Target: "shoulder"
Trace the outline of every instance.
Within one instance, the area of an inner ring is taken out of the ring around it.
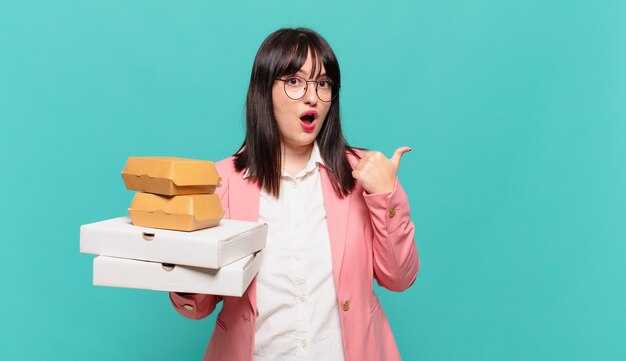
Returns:
[[[216,192],[224,204],[228,204],[227,198],[228,191],[231,181],[233,175],[238,174],[235,167],[234,162],[235,156],[231,156],[214,163],[215,164],[218,174],[221,179],[221,185],[217,188]]]
[[[355,153],[360,159],[368,150],[364,148],[352,147],[346,147],[346,154],[354,156],[352,153]]]
[[[346,158],[352,167],[356,166],[356,165],[363,156],[367,151],[366,149],[346,146]]]
[[[231,176],[233,174],[237,172],[234,163],[235,158],[234,156],[230,156],[214,163],[217,169],[217,171],[221,178],[227,178]]]

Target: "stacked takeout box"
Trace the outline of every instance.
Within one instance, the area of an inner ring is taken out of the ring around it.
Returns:
[[[127,189],[138,191],[128,209],[129,217],[121,217],[80,226],[80,249],[82,253],[98,254],[93,263],[93,279],[94,285],[235,296],[241,296],[258,271],[267,233],[267,226],[261,223],[223,219],[224,214],[216,188],[220,186],[220,178],[213,162],[169,157],[130,157],[122,173]]]

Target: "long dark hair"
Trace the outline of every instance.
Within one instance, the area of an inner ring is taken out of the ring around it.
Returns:
[[[280,77],[297,72],[304,65],[310,50],[313,66],[313,73],[323,65],[327,75],[333,82],[333,94],[337,94],[330,105],[328,114],[316,139],[320,150],[320,154],[331,175],[333,187],[338,196],[343,197],[347,195],[354,189],[355,181],[351,174],[352,170],[346,156],[347,151],[358,157],[346,142],[341,129],[339,107],[340,68],[335,54],[327,42],[318,34],[310,29],[300,28],[290,29],[279,29],[267,37],[257,52],[252,69],[246,104],[246,136],[241,148],[235,155],[234,165],[238,171],[247,169],[249,176],[267,191],[278,197],[280,191],[281,161],[281,138],[273,110],[272,89],[274,82]]]

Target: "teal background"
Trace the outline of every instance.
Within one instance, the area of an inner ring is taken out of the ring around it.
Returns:
[[[626,360],[626,228],[626,2],[620,1],[448,1],[356,2],[68,1],[0,1],[0,229],[0,360],[200,360],[213,327],[214,315],[202,321],[185,320],[173,310],[165,293],[91,286],[92,256],[79,253],[79,225],[123,215],[133,194],[125,189],[120,174],[128,155],[167,155],[216,160],[235,152],[243,138],[244,99],[253,58],[261,42],[271,32],[283,26],[308,26],[320,32],[334,47],[342,68],[342,116],[349,143],[382,151],[390,156],[395,148],[407,144],[414,149],[402,159],[400,178],[409,195],[421,259],[420,275],[412,288],[400,294],[378,289],[404,360]]]

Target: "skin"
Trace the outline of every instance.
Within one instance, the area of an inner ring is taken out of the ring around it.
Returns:
[[[330,107],[330,103],[320,101],[316,94],[314,84],[309,84],[306,93],[301,99],[295,100],[291,99],[285,94],[283,81],[275,81],[272,90],[273,109],[281,136],[282,160],[283,167],[289,174],[294,175],[300,172],[306,165],[310,157],[314,141],[319,133]],[[323,66],[317,75],[309,73],[312,67],[310,52],[306,61],[298,72],[294,74],[308,80],[318,80],[326,75]],[[318,112],[318,117],[313,131],[309,132],[304,131],[299,123],[301,114],[309,110],[314,110]]]
[[[273,108],[280,134],[281,134],[282,162],[285,171],[292,175],[299,173],[306,165],[310,157],[314,141],[319,133],[330,108],[330,103],[320,101],[316,94],[314,84],[309,84],[306,93],[301,99],[295,100],[291,99],[285,94],[283,82],[277,81],[273,85],[272,92]],[[402,155],[412,149],[408,147],[401,147],[396,150],[391,158],[387,158],[380,152],[375,151],[367,152],[358,163],[352,173],[353,177],[362,184],[363,188],[370,194],[388,192],[393,190]],[[318,74],[311,74],[312,64],[310,52],[306,61],[299,71],[294,74],[308,80],[319,80],[325,76],[325,70],[322,65]],[[309,110],[316,110],[318,114],[314,130],[309,132],[303,130],[300,124],[300,115]]]
[[[371,194],[378,193],[387,193],[393,191],[402,155],[412,149],[406,146],[398,148],[390,159],[386,157],[380,152],[376,151],[372,151],[365,153],[352,172],[352,176],[361,183],[366,192]]]

